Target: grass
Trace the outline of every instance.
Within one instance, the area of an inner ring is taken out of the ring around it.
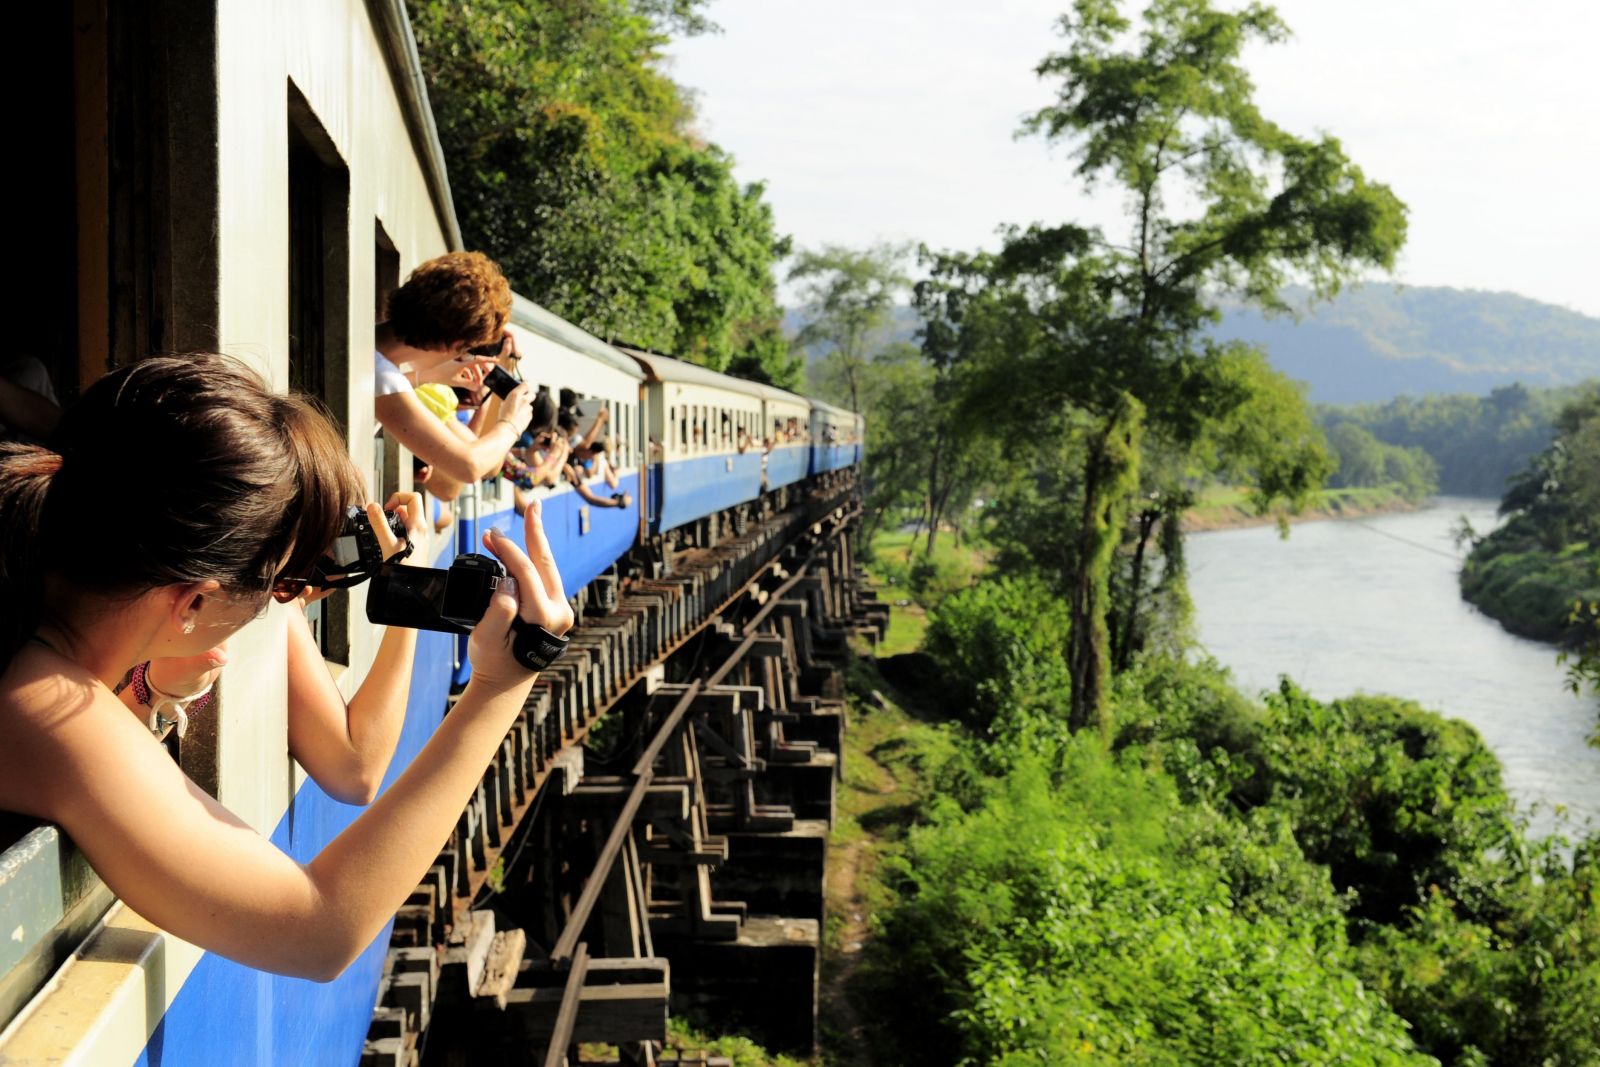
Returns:
[[[832,1067],[852,1067],[874,1063],[878,1037],[870,1014],[861,1012],[853,981],[863,957],[862,948],[872,935],[874,917],[893,905],[895,897],[884,876],[885,863],[900,847],[923,806],[926,787],[922,772],[951,748],[947,732],[918,716],[882,676],[873,660],[864,658],[852,662],[848,676],[849,727],[845,734],[844,775],[839,790],[834,830],[830,836],[825,890],[827,915],[821,994],[822,1063]]]
[[[866,568],[870,586],[891,609],[888,631],[876,651],[877,656],[886,657],[912,651],[919,648],[928,623],[927,610],[952,589],[969,584],[982,569],[985,561],[982,548],[967,540],[957,545],[954,535],[946,533],[937,539],[931,562],[923,566],[924,581],[917,581],[912,565],[922,557],[926,536],[895,531],[878,533],[873,541],[870,560]]]
[[[1412,507],[1397,487],[1324,488],[1315,492],[1305,508],[1296,516],[1277,506],[1266,516],[1257,515],[1249,503],[1249,489],[1243,487],[1214,485],[1202,491],[1195,505],[1185,515],[1186,526],[1194,530],[1268,522],[1279,515],[1292,521],[1298,518],[1323,518],[1369,514]]]

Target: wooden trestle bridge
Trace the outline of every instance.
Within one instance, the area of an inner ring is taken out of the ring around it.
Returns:
[[[888,614],[856,576],[853,552],[859,509],[842,481],[709,547],[680,553],[669,576],[635,582],[589,606],[567,655],[541,677],[449,844],[397,918],[362,1065],[575,1063],[578,1044],[615,1046],[626,1064],[705,1063],[705,1058],[660,1059],[669,1010],[750,1034],[774,1048],[810,1053],[815,1043],[825,861],[846,720],[841,673],[852,636],[881,637]]]

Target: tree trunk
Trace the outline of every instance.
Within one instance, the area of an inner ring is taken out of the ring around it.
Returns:
[[[1118,673],[1129,668],[1136,647],[1137,624],[1142,598],[1146,549],[1155,525],[1161,514],[1159,510],[1146,508],[1139,511],[1137,539],[1131,573],[1128,601],[1119,640],[1114,643],[1113,662]]]
[[[1137,488],[1139,452],[1143,407],[1136,399],[1124,393],[1101,433],[1092,440],[1085,459],[1083,511],[1079,535],[1079,559],[1070,599],[1071,631],[1069,635],[1068,666],[1072,684],[1068,725],[1075,731],[1092,726],[1103,734],[1110,733],[1106,681],[1110,672],[1108,605],[1109,576],[1132,492]]]

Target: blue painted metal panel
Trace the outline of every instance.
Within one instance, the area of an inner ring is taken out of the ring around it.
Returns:
[[[819,443],[812,446],[810,451],[811,457],[810,474],[815,475],[848,467],[855,464],[860,445],[828,445]]]
[[[203,955],[135,1063],[141,1067],[276,1063],[357,1064],[368,1028],[389,939],[388,926],[336,981],[323,984],[256,971],[211,953]],[[425,632],[419,635],[408,702],[406,723],[382,787],[386,790],[415,757],[442,720],[451,667],[450,635]],[[310,779],[299,790],[271,836],[272,842],[298,861],[307,862],[364,810],[335,801]]]
[[[792,444],[775,447],[768,457],[767,472],[769,489],[775,489],[802,480],[807,476],[809,464],[809,448],[803,444]]]
[[[672,529],[738,504],[757,499],[760,493],[761,477],[759,452],[747,452],[676,460],[666,463],[662,473],[661,516],[657,532]],[[731,458],[732,470],[727,469]]]
[[[571,595],[609,568],[631,548],[638,535],[639,475],[635,472],[619,476],[618,492],[627,492],[633,500],[627,509],[588,506],[575,492],[565,492],[542,498],[543,522],[566,592]],[[479,515],[473,522],[458,522],[456,551],[486,553],[482,545],[482,534],[492,527],[502,531],[526,551],[524,522],[512,509]],[[459,639],[455,681],[462,685],[471,674],[465,655],[465,636]],[[581,508],[588,508],[589,533],[581,532]],[[608,495],[612,491],[602,481],[590,488],[599,495]]]

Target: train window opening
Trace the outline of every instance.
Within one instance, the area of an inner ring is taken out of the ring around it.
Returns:
[[[380,219],[374,219],[374,295],[373,326],[387,320],[389,296],[400,286],[400,258],[398,250]],[[402,450],[397,443],[386,443],[382,426],[374,423],[374,485],[378,500],[386,500],[402,488],[401,464]]]
[[[303,95],[290,83],[288,89],[288,194],[289,386],[322,400],[348,438],[349,398],[349,171]],[[339,591],[311,606],[305,613],[325,658],[340,663],[349,663],[350,601],[348,591]]]

